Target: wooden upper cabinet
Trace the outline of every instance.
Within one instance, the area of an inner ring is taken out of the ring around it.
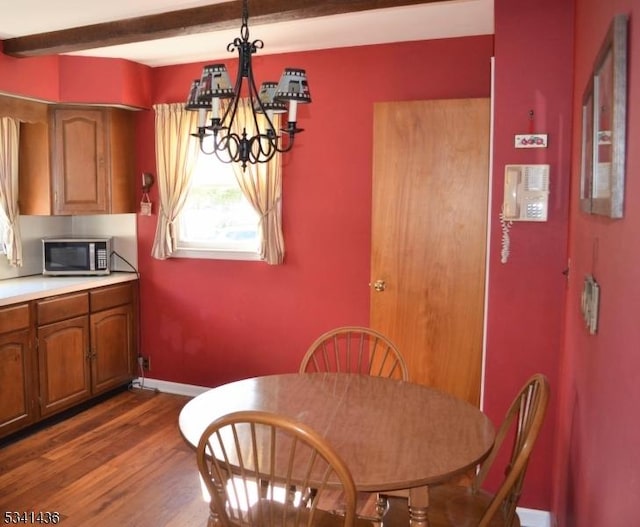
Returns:
[[[30,215],[61,215],[127,213],[135,211],[133,115],[131,111],[114,108],[88,107],[50,107],[47,123],[37,122],[21,124],[20,149],[20,213]]]
[[[49,127],[48,120],[33,122],[21,122],[20,127],[19,160],[19,210],[22,215],[49,215],[53,214],[52,206],[50,154]]]
[[[52,113],[53,128],[52,149],[52,178],[54,198],[54,214],[63,215],[91,212],[108,213],[109,209],[107,199],[109,188],[107,157],[108,148],[106,134],[108,126],[105,113],[98,109],[54,109]]]

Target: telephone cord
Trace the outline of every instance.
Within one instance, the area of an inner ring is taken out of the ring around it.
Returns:
[[[505,264],[508,260],[510,253],[510,240],[509,231],[511,227],[513,222],[505,220],[504,215],[504,211],[501,211],[499,215],[501,225],[502,229],[502,240],[501,259],[501,263]]]

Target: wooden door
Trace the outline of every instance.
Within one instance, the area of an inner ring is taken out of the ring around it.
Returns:
[[[486,99],[465,99],[377,103],[374,112],[373,196],[370,323],[372,327],[390,336],[406,359],[411,381],[440,388],[475,404],[479,403],[482,355],[486,237],[489,172],[490,101]]]

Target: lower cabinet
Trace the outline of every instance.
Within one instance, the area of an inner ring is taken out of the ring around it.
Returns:
[[[100,393],[121,385],[132,379],[133,331],[132,308],[128,305],[123,305],[100,312],[91,314],[90,321],[91,349],[91,385],[93,394]]]
[[[44,417],[70,407],[89,398],[91,394],[89,356],[89,325],[88,316],[84,315],[52,324],[38,327],[37,334],[39,366],[40,415]]]
[[[70,407],[87,399],[91,394],[89,362],[90,358],[89,341],[89,293],[84,291],[36,301],[37,331],[36,335],[39,376],[40,415],[44,417]]]
[[[33,359],[33,354],[31,326],[31,313],[29,303],[0,309],[0,436],[6,435],[35,422],[38,416],[34,380],[35,365]]]
[[[0,438],[39,420],[74,406],[95,396],[128,383],[134,377],[136,356],[137,328],[135,323],[137,310],[137,291],[134,281],[33,301],[33,315],[29,304],[0,309]]]

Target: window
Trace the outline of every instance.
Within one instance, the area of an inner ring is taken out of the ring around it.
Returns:
[[[190,189],[183,209],[178,218],[178,248],[177,257],[258,260],[260,247],[259,216],[244,196],[236,180],[232,165],[220,162],[215,155],[199,154]]]

